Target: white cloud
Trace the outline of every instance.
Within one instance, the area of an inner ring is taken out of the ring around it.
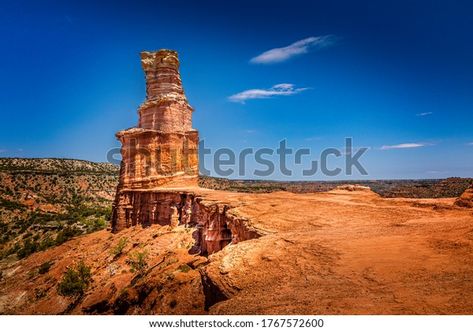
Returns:
[[[431,115],[434,113],[432,112],[424,112],[416,114],[416,116],[422,117]]]
[[[297,41],[290,45],[285,47],[271,49],[251,59],[249,63],[262,64],[266,64],[282,62],[287,60],[294,56],[302,54],[308,53],[310,48],[317,48],[319,49],[327,47],[334,43],[334,37],[330,35],[325,36],[311,37],[301,40]]]
[[[236,102],[245,103],[246,100],[253,99],[263,99],[270,98],[276,96],[286,96],[293,95],[299,93],[308,89],[309,88],[294,88],[293,84],[284,83],[282,84],[278,84],[268,89],[252,89],[241,92],[231,96],[228,99],[232,102]]]
[[[403,144],[393,145],[385,145],[381,147],[381,150],[402,149],[404,149],[417,148],[427,146],[427,144],[423,143],[401,143]]]

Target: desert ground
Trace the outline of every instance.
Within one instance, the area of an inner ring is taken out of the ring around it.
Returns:
[[[455,207],[453,198],[425,199],[383,198],[368,189],[336,189],[328,192],[299,194],[286,192],[258,193],[241,193],[212,190],[195,187],[190,190],[210,203],[224,203],[250,227],[260,234],[259,238],[228,245],[221,250],[208,256],[192,254],[194,228],[181,225],[176,227],[153,225],[146,228],[135,226],[114,234],[104,230],[80,236],[61,245],[13,262],[3,261],[1,268],[3,276],[0,285],[0,312],[27,314],[251,314],[473,314],[473,209]],[[92,281],[84,295],[74,298],[58,296],[57,285],[67,267],[80,260],[91,267]],[[131,271],[126,259],[135,251],[146,251],[148,258],[146,271],[139,277]],[[109,252],[122,238],[127,238],[123,254],[114,255]],[[52,265],[46,272],[39,273],[38,268],[47,261]],[[165,189],[183,191],[182,187]]]

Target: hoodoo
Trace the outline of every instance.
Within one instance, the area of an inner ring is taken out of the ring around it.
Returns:
[[[121,152],[122,157],[119,182],[112,215],[112,228],[114,232],[137,223],[149,224],[162,222],[173,215],[159,215],[159,201],[140,201],[150,196],[143,192],[166,185],[182,185],[189,186],[196,185],[198,173],[198,131],[192,128],[192,108],[189,104],[183,90],[179,69],[178,53],[171,50],[161,50],[154,52],[141,52],[141,63],[146,77],[146,101],[138,108],[139,119],[137,127],[132,128],[118,132],[116,136],[122,145]],[[137,203],[141,209],[136,209]]]
[[[194,253],[209,254],[218,251],[229,244],[259,237],[259,233],[248,226],[246,220],[231,212],[231,206],[214,201],[206,201],[196,194],[198,174],[198,132],[192,128],[192,109],[188,103],[184,93],[179,72],[179,62],[177,52],[169,50],[161,50],[156,52],[141,52],[141,62],[146,76],[146,100],[139,108],[139,121],[137,127],[118,132],[116,135],[122,144],[121,152],[122,158],[119,182],[113,207],[111,226],[113,233],[135,225],[150,226],[154,224],[175,227],[179,225],[191,226],[195,228],[195,246],[190,250]]]

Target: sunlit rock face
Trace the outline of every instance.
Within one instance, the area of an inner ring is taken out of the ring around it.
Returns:
[[[192,108],[188,103],[184,93],[179,71],[179,62],[177,52],[170,50],[160,50],[155,52],[141,52],[141,59],[142,67],[145,73],[146,85],[146,99],[138,110],[139,117],[138,126],[118,132],[116,136],[122,145],[121,150],[122,159],[120,177],[112,219],[112,228],[114,231],[127,226],[123,216],[122,192],[126,190],[153,189],[167,184],[186,185],[196,185],[198,172],[198,132],[192,128]]]

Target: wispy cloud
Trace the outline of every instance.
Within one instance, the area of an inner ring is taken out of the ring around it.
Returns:
[[[421,143],[401,143],[403,144],[391,145],[383,145],[381,148],[381,150],[404,149],[418,148],[426,146],[429,144]]]
[[[416,116],[421,117],[428,116],[433,114],[433,112],[423,112],[421,113],[417,113]]]
[[[324,35],[326,36],[311,37],[297,41],[288,46],[284,47],[271,49],[251,59],[249,63],[260,64],[268,64],[282,62],[287,60],[297,55],[308,53],[310,49],[319,49],[324,48],[330,46],[334,44],[335,40],[334,36],[330,35]]]
[[[245,103],[246,100],[253,99],[265,99],[270,98],[276,96],[288,96],[293,95],[299,93],[308,89],[309,88],[295,88],[294,84],[285,83],[281,84],[278,84],[268,89],[254,89],[246,90],[231,96],[228,99],[232,102],[236,102]]]
[[[470,142],[466,144],[469,146],[473,146],[473,142]]]

